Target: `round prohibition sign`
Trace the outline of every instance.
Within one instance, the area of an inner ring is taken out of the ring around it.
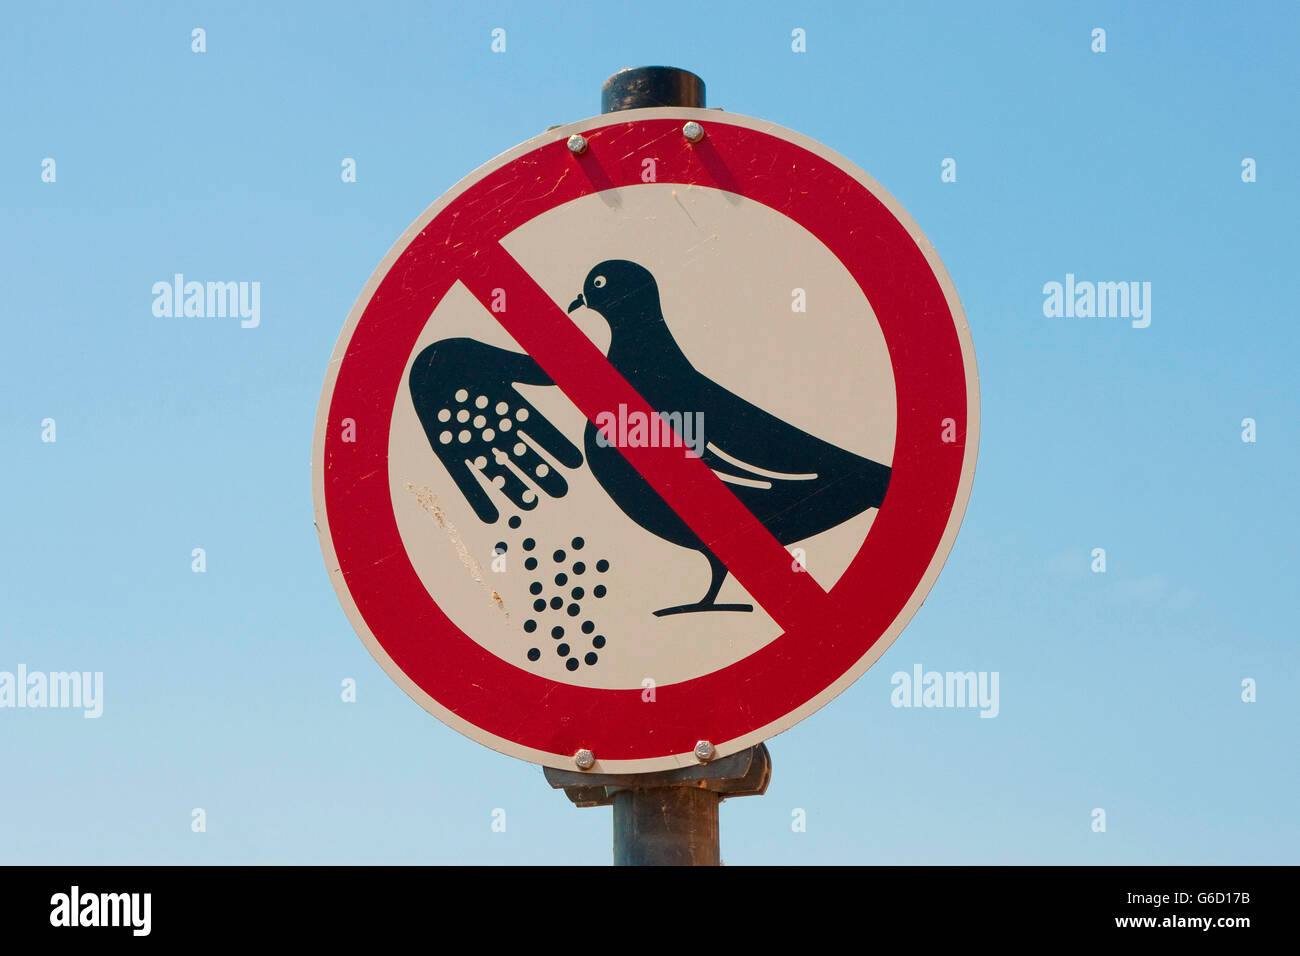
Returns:
[[[451,188],[406,231],[371,277],[348,318],[329,366],[317,418],[312,463],[317,530],[337,596],[367,648],[393,680],[430,713],[480,744],[535,763],[570,769],[578,749],[594,752],[596,773],[646,772],[693,764],[696,741],[709,740],[723,757],[782,732],[830,701],[877,661],[923,602],[953,545],[973,480],[978,433],[978,389],[971,337],[954,287],[932,247],[902,207],[865,173],[823,145],[771,123],[714,110],[658,108],[600,117],[551,130],[495,158]],[[491,653],[453,622],[412,565],[395,517],[387,479],[390,428],[409,359],[432,313],[456,282],[462,284],[589,421],[619,405],[652,416],[651,407],[501,243],[511,232],[551,209],[592,194],[641,186],[644,155],[656,157],[656,182],[717,189],[760,203],[813,234],[850,274],[870,304],[887,345],[897,399],[896,438],[888,494],[851,563],[827,591],[809,573],[792,573],[791,555],[702,460],[658,447],[620,447],[627,461],[710,549],[782,632],[752,654],[713,672],[656,688],[654,704],[645,702],[641,687],[591,688],[534,674]],[[704,125],[705,137],[692,143],[681,132],[689,119]],[[576,132],[587,139],[587,149],[575,156],[565,141]],[[493,296],[505,289],[510,310],[492,311]]]

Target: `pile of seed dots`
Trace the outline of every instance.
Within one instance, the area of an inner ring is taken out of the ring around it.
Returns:
[[[533,537],[523,539],[522,548],[525,553],[524,568],[536,575],[529,587],[534,615],[524,621],[523,628],[528,635],[538,632],[541,625],[540,617],[553,614],[560,620],[549,629],[557,655],[565,659],[565,667],[570,671],[576,671],[582,663],[591,667],[599,661],[598,651],[606,645],[605,635],[597,634],[595,622],[584,615],[581,602],[589,596],[599,600],[607,595],[605,584],[592,584],[593,578],[609,571],[610,562],[601,557],[589,565],[580,554],[587,544],[582,537],[573,537],[567,549],[555,549],[550,556],[553,574],[550,586],[543,580],[551,573],[539,571],[544,554]],[[541,647],[530,647],[525,655],[530,662],[539,661],[542,655]],[[519,528],[522,522],[517,515],[507,521],[512,530]],[[585,652],[576,644],[587,639],[592,649]],[[497,553],[504,553],[507,549],[506,542],[497,542]]]

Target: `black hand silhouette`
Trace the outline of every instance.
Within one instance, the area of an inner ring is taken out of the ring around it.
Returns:
[[[534,446],[540,447],[568,468],[580,467],[583,454],[518,392],[514,384],[549,385],[554,384],[531,357],[463,337],[439,341],[420,352],[412,367],[408,383],[414,406],[431,446],[478,517],[486,523],[494,523],[500,514],[478,478],[480,474],[522,510],[535,509],[539,499],[519,473],[552,497],[563,497],[569,488],[562,475],[545,461]]]

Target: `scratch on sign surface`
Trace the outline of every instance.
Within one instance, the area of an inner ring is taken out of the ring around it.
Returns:
[[[470,552],[453,523],[447,517],[437,502],[436,493],[427,486],[422,486],[417,489],[412,482],[406,482],[405,487],[413,496],[422,509],[431,515],[440,529],[455,548],[461,562],[469,572],[474,581],[485,591],[494,605],[505,614],[507,621],[510,616],[498,591],[491,587],[485,579],[481,564]]]

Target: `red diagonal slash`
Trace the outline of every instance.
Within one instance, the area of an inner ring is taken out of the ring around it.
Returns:
[[[810,573],[795,572],[790,554],[700,459],[682,455],[680,448],[618,447],[627,460],[715,554],[742,585],[785,631],[814,626],[829,613],[829,598]],[[637,411],[652,417],[656,412],[513,257],[496,242],[477,251],[474,271],[460,276],[465,285],[589,420],[624,403],[630,413]],[[508,310],[492,312],[493,289],[506,289]]]

